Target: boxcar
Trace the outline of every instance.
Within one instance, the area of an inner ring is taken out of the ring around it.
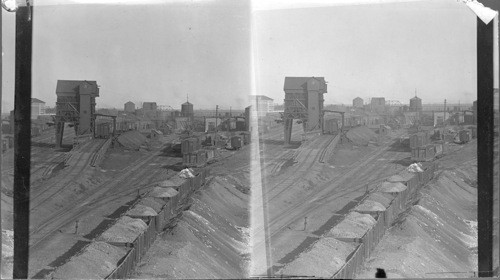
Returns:
[[[95,136],[97,138],[109,138],[110,134],[110,124],[108,123],[100,123],[96,125],[96,129]]]
[[[232,149],[236,150],[241,148],[242,147],[241,138],[240,136],[234,136],[232,137],[231,138],[231,145]]]
[[[471,139],[471,134],[469,130],[461,130],[459,133],[459,139],[460,143],[466,143],[470,141]]]

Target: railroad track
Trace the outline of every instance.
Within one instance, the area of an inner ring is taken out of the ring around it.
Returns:
[[[66,226],[75,221],[76,219],[85,215],[97,208],[106,205],[106,204],[137,192],[137,188],[136,181],[140,187],[141,185],[139,182],[144,182],[143,177],[148,177],[153,178],[156,173],[164,172],[160,167],[152,174],[150,169],[144,168],[150,162],[152,158],[159,155],[159,153],[155,153],[129,166],[120,176],[106,180],[96,187],[98,191],[85,197],[79,199],[80,203],[75,208],[75,205],[69,205],[59,210],[43,223],[35,229],[31,231],[32,243],[30,246],[30,250],[34,251],[38,250],[42,242],[55,233],[61,228]],[[146,185],[142,184],[142,187],[153,186],[155,182]],[[133,188],[123,188],[128,185]]]
[[[296,158],[298,163],[294,168],[294,174],[304,174],[308,172],[314,164],[315,165],[320,156],[322,151],[331,143],[331,137],[318,137],[309,145],[300,151]],[[281,195],[291,186],[297,183],[298,179],[303,177],[299,175],[297,176],[288,176],[283,180],[276,184],[274,184],[271,182],[266,182],[267,185],[272,185],[272,189],[268,189],[267,196],[270,201]],[[322,150],[316,149],[312,149],[308,147],[312,146],[318,146],[322,146]],[[262,176],[267,179],[265,175]],[[328,141],[325,143],[323,142]]]
[[[35,188],[33,188],[33,195],[31,199],[32,206],[31,207],[31,212],[37,208],[51,199],[66,187],[73,179],[78,177],[82,171],[83,171],[90,161],[90,157],[93,152],[89,153],[76,151],[67,162],[69,165],[65,171],[63,176],[54,178],[50,180],[52,182],[46,182],[43,184],[49,187],[44,189],[37,193]],[[92,144],[97,144],[90,141],[83,146],[82,145],[82,150],[89,149],[94,150],[92,148]]]
[[[324,163],[324,158],[327,153],[332,142],[338,137],[340,137],[339,134],[337,134],[333,137],[332,137],[323,149],[321,153],[318,161],[321,163]]]
[[[278,164],[273,161],[261,165],[261,169],[266,169],[273,165],[272,170],[270,173],[275,175],[280,171],[281,167],[288,159],[292,158],[291,154],[295,155],[296,151],[292,150],[288,150],[290,151],[284,152],[278,157]],[[283,131],[273,131],[273,134],[268,134],[263,137],[262,141],[270,140],[273,141],[281,141],[283,138]],[[249,160],[248,163],[239,167],[234,169],[236,171],[242,171],[251,167],[251,160]],[[301,134],[297,131],[292,131],[292,137],[299,135]],[[264,148],[260,147],[261,151]],[[258,144],[261,145],[263,144]]]
[[[112,140],[111,138],[103,142],[102,143],[95,151],[91,157],[90,166],[95,167],[97,162],[99,161],[104,154],[105,153],[107,148],[105,149],[102,148],[105,146],[109,146]]]
[[[353,183],[347,184],[343,187],[337,188],[350,178],[351,178],[356,174],[360,175],[372,173],[377,166],[378,165],[373,164],[367,168],[365,168],[368,164],[373,163],[377,157],[386,152],[390,148],[387,144],[383,149],[372,152],[367,159],[365,156],[365,158],[350,165],[350,170],[340,176],[327,181],[316,187],[320,192],[312,193],[301,199],[301,203],[278,214],[270,219],[269,226],[272,226],[271,238],[276,237],[284,229],[290,225],[300,220],[305,216],[314,212],[328,203],[341,199],[345,200],[345,196],[357,192],[361,192],[366,188],[366,184],[362,184],[358,187],[352,188]],[[277,195],[274,195],[269,201],[270,205]],[[396,157],[396,152],[392,152]]]

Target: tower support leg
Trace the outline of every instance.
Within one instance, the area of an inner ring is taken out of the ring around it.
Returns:
[[[288,119],[288,118],[284,120],[284,143],[285,145],[289,145],[291,140],[292,127],[293,123],[293,119]]]
[[[56,123],[56,129],[55,134],[56,132],[55,139],[55,144],[56,148],[61,148],[62,144],[64,129],[64,122],[59,121],[57,122]]]

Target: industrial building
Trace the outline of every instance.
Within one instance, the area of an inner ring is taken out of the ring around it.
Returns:
[[[128,102],[124,104],[124,111],[128,113],[132,113],[135,112],[135,104],[133,102],[129,101]]]
[[[371,98],[370,107],[372,111],[381,113],[384,112],[385,112],[385,105],[386,105],[384,97],[373,97],[375,98]]]
[[[256,106],[255,107],[256,112],[259,117],[264,116],[268,113],[274,111],[274,101],[273,99],[263,95],[252,95],[251,98],[252,105]]]
[[[31,98],[31,119],[33,120],[37,119],[39,115],[44,115],[45,113],[45,102],[36,98]]]
[[[206,117],[204,121],[205,123],[205,132],[214,132],[218,126],[219,127],[222,124],[224,120],[222,118],[210,117]]]
[[[446,122],[451,116],[452,115],[451,112],[447,111],[434,111],[433,114],[434,126],[442,126],[444,122]]]
[[[99,96],[99,89],[97,83],[94,81],[58,80],[56,90],[57,99],[56,106],[56,147],[61,147],[65,123],[72,123],[74,126],[76,135],[91,134],[94,132],[95,118],[95,107],[96,103],[95,98]]]
[[[146,112],[147,111],[156,111],[157,109],[157,103],[155,102],[144,102],[143,105],[142,109]]]
[[[285,144],[291,143],[290,141],[293,119],[302,119],[304,130],[308,131],[321,128],[322,120],[322,113],[324,101],[323,94],[327,92],[327,84],[324,77],[285,77],[284,87],[285,95],[284,126],[285,132]]]
[[[414,112],[421,112],[422,110],[422,99],[416,96],[410,99],[409,111]]]
[[[353,99],[353,107],[356,108],[363,108],[364,102],[363,98],[357,97]]]

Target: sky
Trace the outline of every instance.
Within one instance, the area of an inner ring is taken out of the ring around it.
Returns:
[[[42,5],[34,8],[33,83],[33,96],[46,102],[48,106],[55,106],[55,88],[57,79],[94,80],[101,86],[96,106],[122,108],[125,102],[155,102],[177,108],[188,99],[197,108],[243,108],[250,105],[247,98],[251,94],[261,94],[275,99],[275,103],[283,103],[283,84],[285,76],[323,76],[329,83],[324,103],[349,104],[357,95],[367,100],[371,97],[381,97],[406,103],[416,93],[426,103],[442,102],[445,98],[452,102],[471,102],[476,99],[476,45],[475,41],[476,17],[464,4],[456,0],[403,0],[396,3],[392,0],[357,0],[363,5],[345,5],[353,1],[338,0],[292,1],[254,1],[252,6],[246,0],[107,0],[108,5],[97,4],[103,0],[38,0]],[[2,112],[13,109],[14,73],[14,14],[3,11],[3,87]]]
[[[96,101],[98,107],[110,107],[123,108],[123,104],[130,100],[135,103],[151,102],[178,108],[188,99],[197,108],[215,108],[218,104],[222,109],[231,106],[242,108],[248,106],[246,99],[250,90],[250,54],[249,4],[245,1],[235,0],[219,1],[168,1],[163,4],[141,5],[99,5],[91,4],[69,5],[47,5],[35,7],[33,19],[33,96],[46,102],[47,106],[55,106],[56,96],[55,91],[57,79],[94,80],[100,85],[100,96]],[[4,43],[4,90],[3,107],[13,108],[14,72],[14,14],[4,12],[3,21]]]
[[[358,5],[257,11],[253,17],[255,29],[253,40],[255,47],[256,90],[282,103],[284,76],[309,76],[324,77],[328,83],[328,93],[324,94],[326,104],[352,104],[352,99],[358,96],[367,102],[370,97],[384,97],[388,100],[397,100],[406,104],[416,94],[426,103],[443,102],[445,98],[452,102],[473,102],[476,98],[476,17],[464,4],[453,0],[434,0],[372,5]]]

